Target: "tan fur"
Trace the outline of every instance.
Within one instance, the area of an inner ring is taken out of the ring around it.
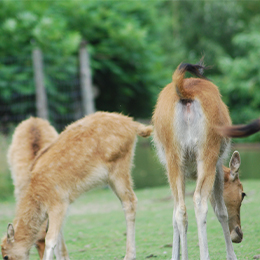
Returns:
[[[211,197],[211,201],[214,209],[221,223],[227,245],[227,259],[236,259],[229,234],[227,232],[227,214],[223,198],[223,176],[222,161],[229,146],[229,139],[221,136],[216,130],[214,126],[227,126],[231,125],[231,121],[227,107],[222,101],[218,88],[211,82],[207,80],[198,78],[190,78],[184,79],[184,73],[191,68],[196,70],[204,67],[199,65],[181,64],[174,73],[172,83],[168,84],[160,93],[153,116],[154,132],[154,141],[158,149],[158,153],[161,160],[166,166],[170,185],[173,193],[174,201],[174,205],[173,226],[174,224],[173,252],[172,259],[179,259],[180,255],[180,246],[179,241],[181,241],[182,253],[182,259],[188,259],[187,246],[187,230],[188,224],[185,202],[184,198],[185,194],[185,179],[190,178],[197,179],[196,189],[193,197],[198,228],[198,232],[200,245],[200,255],[201,259],[209,259],[206,232],[207,199]]]
[[[32,117],[20,123],[15,130],[12,138],[12,142],[8,150],[7,157],[12,176],[15,189],[15,197],[18,201],[23,191],[27,188],[30,181],[30,173],[28,170],[32,162],[35,158],[39,151],[53,142],[58,136],[58,134],[54,128],[45,120],[38,118],[34,118]]]
[[[75,200],[81,193],[101,184],[109,184],[121,201],[125,213],[127,225],[127,246],[125,260],[135,259],[134,228],[136,204],[137,200],[132,188],[132,181],[130,173],[134,152],[136,137],[136,133],[145,136],[149,136],[152,130],[151,126],[146,127],[140,123],[134,122],[131,118],[115,113],[97,112],[78,121],[67,127],[60,135],[57,140],[46,149],[41,152],[31,167],[31,181],[26,193],[19,202],[16,215],[14,222],[14,235],[3,241],[2,248],[2,254],[8,255],[10,259],[23,260],[28,258],[29,250],[37,238],[37,234],[45,220],[49,217],[49,226],[45,241],[45,247],[44,260],[52,259],[53,255],[53,249],[57,243],[63,220],[69,204]]]
[[[24,194],[29,185],[31,176],[31,172],[29,170],[30,166],[35,158],[37,154],[39,154],[40,150],[46,147],[56,140],[58,134],[54,128],[50,125],[48,121],[38,118],[30,117],[30,118],[22,122],[17,126],[13,135],[11,144],[8,150],[7,157],[12,176],[15,189],[15,196],[17,203]],[[44,240],[46,233],[46,221],[43,225],[41,230],[38,235],[38,239],[36,242],[36,246],[41,260],[44,252],[45,244]]]

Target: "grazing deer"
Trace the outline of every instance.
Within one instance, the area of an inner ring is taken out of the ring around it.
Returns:
[[[225,204],[227,209],[228,215],[228,221],[229,229],[232,241],[232,242],[236,243],[240,243],[243,238],[243,233],[241,229],[240,215],[240,211],[241,205],[243,200],[246,195],[244,191],[243,192],[243,187],[241,182],[239,178],[239,170],[241,162],[239,152],[235,151],[232,156],[230,160],[229,167],[222,166],[224,173],[224,185],[223,196]]]
[[[218,127],[217,130],[219,131],[221,135],[235,138],[240,137],[246,137],[251,135],[259,131],[260,131],[260,119],[257,119],[246,125],[237,125],[222,127]]]
[[[31,176],[31,172],[29,168],[31,164],[40,150],[54,142],[57,138],[58,134],[54,128],[50,125],[48,121],[38,118],[32,117],[26,120],[25,120],[19,124],[16,128],[12,138],[12,142],[8,150],[7,157],[12,176],[15,189],[15,196],[17,203],[24,194],[29,185]],[[41,260],[43,257],[45,245],[45,240],[47,224],[47,219],[38,234],[38,238],[35,244]],[[68,254],[63,237],[60,237],[59,246],[55,248],[55,252],[56,258],[60,259],[62,255],[63,256],[67,256],[68,260]]]
[[[172,82],[165,87],[161,92],[158,99],[153,116],[154,132],[154,139],[158,152],[159,158],[166,167],[169,181],[172,190],[174,201],[173,224],[174,229],[172,259],[175,260],[180,259],[180,243],[181,241],[182,259],[188,259],[187,240],[187,233],[188,221],[185,203],[185,179],[188,178],[196,179],[196,187],[193,198],[197,223],[200,251],[200,259],[209,259],[208,247],[206,229],[206,218],[208,209],[207,202],[209,197],[215,213],[222,226],[225,240],[228,260],[232,260],[237,259],[233,247],[229,231],[227,210],[223,199],[224,179],[224,174],[222,166],[224,158],[229,148],[229,138],[223,137],[216,131],[215,126],[227,126],[231,125],[231,121],[227,107],[221,100],[221,96],[217,87],[207,79],[203,78],[202,71],[206,68],[202,65],[180,64],[174,73],[172,78]],[[184,75],[186,70],[202,78],[190,78],[184,79]],[[240,199],[241,204],[243,194],[241,190]]]
[[[152,126],[146,126],[134,121],[130,118],[116,113],[97,112],[73,123],[60,134],[57,140],[39,153],[31,166],[31,181],[25,193],[18,202],[14,225],[8,224],[7,237],[2,244],[2,254],[4,259],[13,260],[22,260],[29,259],[29,250],[35,242],[39,231],[48,217],[49,225],[45,241],[44,260],[53,260],[53,252],[58,240],[65,215],[69,205],[84,192],[99,185],[108,184],[120,199],[124,210],[127,226],[127,239],[125,260],[135,260],[135,233],[134,229],[136,205],[137,200],[132,188],[132,181],[130,173],[136,140],[136,135],[145,137],[149,136],[153,130]]]

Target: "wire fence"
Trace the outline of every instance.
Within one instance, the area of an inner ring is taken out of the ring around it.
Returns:
[[[35,73],[31,54],[27,56],[11,57],[0,57],[0,132],[7,134],[21,121],[31,116],[37,116],[37,100],[36,85],[34,77]],[[82,89],[80,83],[80,76],[77,57],[70,57],[58,63],[52,59],[51,55],[44,55],[43,61],[44,67],[44,82],[47,100],[48,119],[58,131],[62,131],[65,126],[82,117],[85,113],[82,102]],[[71,64],[69,71],[67,66],[61,66],[67,62]]]

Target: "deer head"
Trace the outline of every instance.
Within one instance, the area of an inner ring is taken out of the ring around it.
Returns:
[[[229,168],[223,166],[224,172],[224,191],[223,195],[225,203],[228,213],[228,221],[231,238],[233,243],[240,243],[243,238],[243,233],[241,228],[240,215],[240,208],[245,195],[246,195],[243,190],[243,187],[240,181],[239,176],[239,169],[241,162],[239,152],[235,151],[232,156],[229,164]]]
[[[12,224],[8,224],[7,230],[7,234],[5,238],[3,239],[1,247],[2,255],[3,259],[6,260],[29,260],[29,252],[24,252],[24,247],[19,244],[21,243],[15,243],[18,241],[15,241],[15,233],[14,228]]]

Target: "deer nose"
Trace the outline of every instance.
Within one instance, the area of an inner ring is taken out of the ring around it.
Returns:
[[[243,237],[243,233],[240,227],[239,226],[235,226],[237,227],[233,230],[232,230],[231,234],[231,238],[233,243],[238,243],[242,242]]]

